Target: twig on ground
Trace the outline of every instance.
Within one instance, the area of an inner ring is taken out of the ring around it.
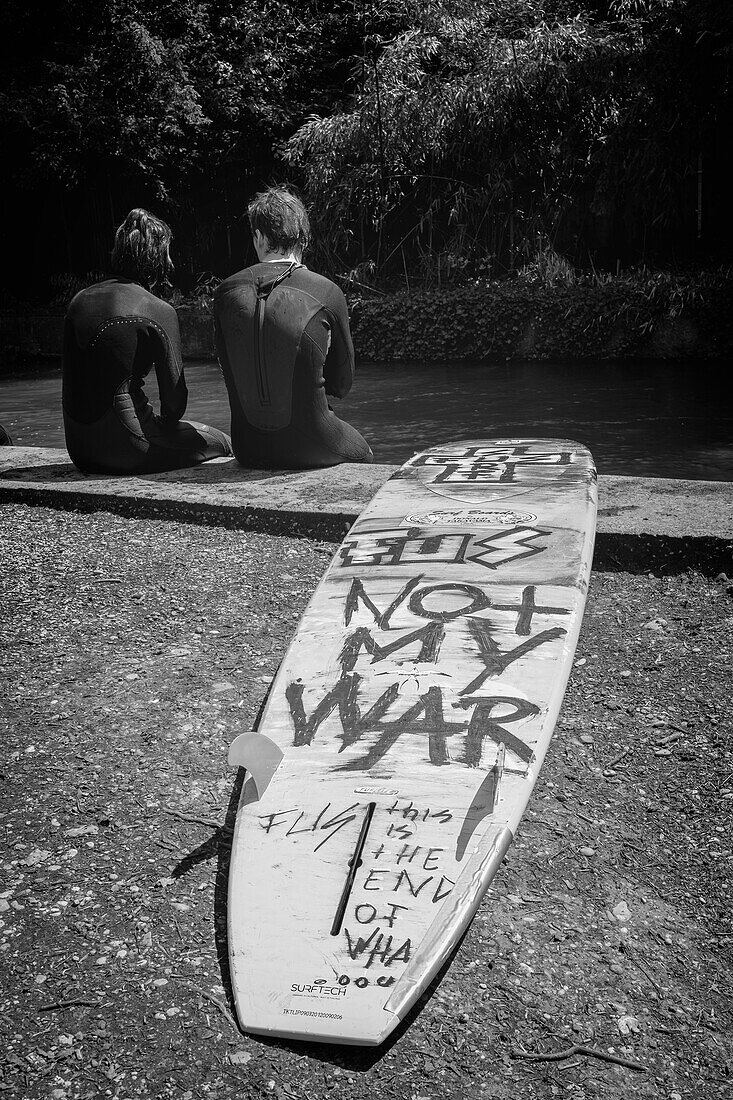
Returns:
[[[627,956],[634,966],[644,974],[658,992],[661,992],[661,988],[646,968],[639,960],[634,957],[634,955],[627,952]]]
[[[598,822],[591,818],[576,810],[574,815],[592,826],[597,826]]]
[[[604,773],[614,768],[622,760],[633,751],[631,748],[626,748],[609,762],[603,766],[603,771]]]
[[[180,845],[170,843],[166,840],[162,839],[155,839],[154,842],[157,845],[169,851],[177,851],[180,847]]]
[[[64,999],[40,1006],[38,1011],[41,1012],[53,1011],[59,1009],[78,1006],[97,1006],[102,1003],[98,1000],[90,998],[79,997]]]
[[[631,1059],[620,1057],[583,1044],[575,1044],[563,1051],[542,1053],[530,1053],[513,1046],[511,1050],[512,1056],[526,1060],[537,1061],[558,1061],[567,1059],[575,1055],[583,1055],[593,1057],[629,1068],[641,1071],[648,1072],[648,1067]]]
[[[223,832],[232,832],[233,830],[228,826],[214,819],[188,815],[174,809],[163,807],[161,811],[182,821],[190,823],[199,824],[203,826],[214,828]]]
[[[204,999],[208,1001],[218,1008],[225,1018],[238,1033],[241,1033],[237,1022],[229,1010],[226,1004],[219,998],[211,994],[192,983],[186,981],[184,984]]]

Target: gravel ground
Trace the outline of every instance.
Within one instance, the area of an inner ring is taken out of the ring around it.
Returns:
[[[206,1100],[220,1097],[345,1098],[385,1094],[407,1100],[655,1097],[664,1100],[720,1100],[731,1095],[730,908],[730,810],[733,798],[730,685],[733,603],[726,585],[693,573],[666,577],[607,572],[594,574],[574,669],[555,738],[519,835],[450,966],[394,1040],[376,1050],[267,1041],[238,1033],[233,1018],[226,960],[226,875],[237,778],[226,766],[226,750],[235,733],[250,728],[302,610],[334,550],[333,544],[156,520],[8,505],[2,508],[2,748],[0,942],[3,975],[0,1091],[23,1100],[146,1097]]]

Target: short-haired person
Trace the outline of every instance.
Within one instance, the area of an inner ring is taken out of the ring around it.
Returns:
[[[328,397],[342,398],[350,391],[354,376],[354,356],[344,293],[330,280],[307,269],[301,259],[311,237],[308,216],[302,202],[286,188],[274,187],[256,195],[247,210],[259,263],[233,275],[218,285],[214,300],[218,353],[229,395],[233,451],[240,465],[263,468],[310,468],[331,466],[344,462],[372,462],[373,454],[367,442],[355,428],[338,418],[328,404]]]
[[[133,208],[117,230],[111,258],[113,277],[80,291],[71,301],[66,315],[63,344],[63,409],[66,445],[72,461],[83,473],[137,474],[182,468],[232,453],[229,437],[214,427],[181,420],[186,408],[188,396],[182,362],[179,325],[175,308],[154,294],[156,288],[166,284],[173,269],[169,251],[171,232],[167,224],[145,210]],[[145,392],[143,382],[154,366],[160,399],[160,415],[156,414]]]

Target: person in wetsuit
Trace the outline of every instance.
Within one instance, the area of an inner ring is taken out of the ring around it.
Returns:
[[[309,219],[300,200],[284,188],[272,188],[255,196],[247,210],[259,263],[231,276],[219,285],[214,297],[217,349],[229,396],[234,455],[242,466],[265,468],[303,468],[326,467],[345,462],[372,462],[371,447],[355,428],[336,416],[326,398],[342,398],[350,391],[354,376],[354,357],[346,301],[340,289],[328,279],[307,269],[301,260],[310,238]]]
[[[229,437],[214,427],[182,420],[188,397],[182,361],[177,311],[152,291],[166,282],[173,268],[169,252],[171,232],[167,224],[143,209],[133,209],[117,230],[111,260],[112,277],[81,291],[70,302],[64,326],[62,399],[66,446],[73,463],[84,473],[136,474],[178,469],[232,453]],[[144,381],[154,366],[160,399],[160,415],[156,414],[145,392]]]

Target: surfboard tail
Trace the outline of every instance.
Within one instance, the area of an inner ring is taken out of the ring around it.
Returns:
[[[452,954],[476,911],[486,890],[497,872],[513,840],[513,832],[505,826],[497,830],[491,829],[482,839],[467,862],[455,889],[434,921],[420,948],[403,972],[384,1007],[385,1011],[402,1019],[419,998]],[[447,927],[451,928],[454,937],[447,939],[445,932]]]

